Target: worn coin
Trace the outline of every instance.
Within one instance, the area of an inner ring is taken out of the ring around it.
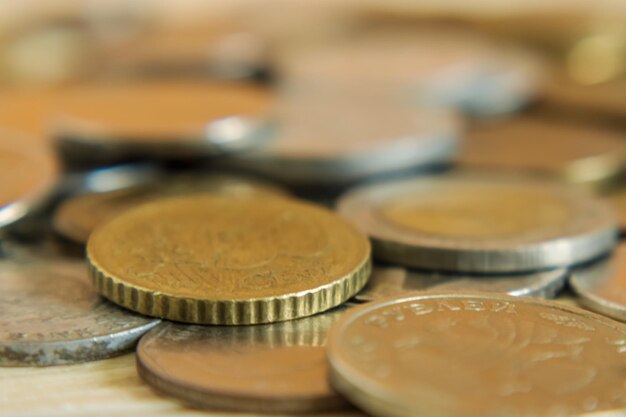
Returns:
[[[233,325],[274,322],[312,315],[340,304],[355,294],[362,288],[370,274],[370,246],[367,238],[347,222],[324,208],[290,199],[259,196],[249,198],[195,195],[159,200],[130,210],[113,219],[92,233],[87,243],[87,254],[97,288],[106,297],[123,306],[145,314],[184,322]]]
[[[374,255],[384,260],[412,267],[451,271],[474,272],[496,272],[530,271],[551,267],[571,265],[594,258],[610,250],[615,243],[617,234],[617,220],[609,205],[561,184],[546,182],[522,176],[485,175],[457,173],[445,176],[412,178],[362,187],[346,194],[339,202],[339,211],[372,237]]]
[[[182,399],[194,406],[241,411],[297,413],[331,410],[346,407],[348,403],[331,389],[328,383],[328,370],[325,355],[326,334],[330,326],[345,311],[344,306],[326,312],[302,319],[270,324],[251,326],[199,326],[168,323],[155,329],[142,338],[137,350],[137,367],[141,377],[158,390]]]
[[[78,195],[63,202],[56,211],[53,218],[53,227],[57,233],[75,242],[84,244],[93,230],[110,219],[131,208],[163,197],[195,193],[211,193],[223,195],[246,196],[257,194],[281,194],[281,190],[267,183],[241,177],[214,174],[199,176],[176,176],[139,186],[124,188],[119,190],[101,193],[90,193]]]
[[[263,146],[252,152],[234,155],[224,163],[285,182],[297,185],[341,185],[372,176],[417,169],[450,163],[455,154],[460,140],[461,124],[457,115],[449,111],[421,109],[406,105],[397,105],[387,102],[365,102],[360,99],[332,96],[323,99],[308,97],[296,98],[284,97],[274,115],[275,134],[266,141]]]
[[[626,352],[626,326],[607,318],[572,307],[531,298],[490,295],[483,293],[451,293],[443,294],[413,293],[396,298],[389,298],[363,305],[345,313],[333,326],[329,334],[328,349],[332,386],[358,406],[375,416],[534,416],[598,415],[602,413],[620,415],[626,413],[626,380],[624,376],[624,356]]]
[[[44,262],[24,264],[5,261],[0,264],[0,366],[34,366],[59,365],[107,358],[132,348],[141,335],[157,324],[158,320],[141,316],[121,309],[101,299],[93,288],[88,275],[86,265],[82,262]]]
[[[626,246],[621,243],[611,256],[573,270],[570,279],[570,286],[579,297],[580,302],[584,305],[593,310],[619,320],[626,321]]]
[[[354,298],[359,301],[370,301],[393,295],[401,295],[408,292],[419,291],[475,291],[500,293],[515,296],[533,296],[541,298],[555,298],[564,286],[568,275],[568,270],[563,268],[522,274],[496,275],[478,275],[456,274],[419,270],[413,270],[402,267],[374,265],[369,281],[365,287]]]

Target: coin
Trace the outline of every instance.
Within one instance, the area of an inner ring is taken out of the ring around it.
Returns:
[[[571,265],[591,259],[609,251],[615,243],[617,234],[617,221],[613,212],[605,203],[558,183],[545,182],[522,176],[485,175],[457,173],[445,176],[411,178],[356,188],[341,198],[338,209],[341,214],[352,221],[372,238],[374,255],[383,260],[413,267],[448,271],[496,273],[530,271],[551,267]]]
[[[459,118],[450,111],[421,109],[405,105],[397,105],[387,102],[365,102],[361,100],[332,95],[323,99],[309,97],[295,98],[282,97],[274,116],[275,135],[268,139],[263,146],[252,152],[237,154],[222,162],[229,165],[294,185],[341,185],[374,176],[450,163],[456,152],[461,134],[461,124]]]
[[[0,366],[41,366],[66,364],[107,358],[132,348],[141,335],[156,325],[159,321],[123,310],[101,299],[93,289],[84,263],[59,261],[52,262],[18,263],[3,261],[0,265]]]
[[[0,226],[5,226],[18,220],[30,212],[33,208],[41,203],[51,192],[56,182],[59,171],[53,153],[43,143],[39,143],[26,137],[6,131],[0,131]]]
[[[626,158],[626,143],[623,135],[601,128],[585,127],[528,117],[522,117],[513,119],[485,122],[473,128],[464,142],[458,160],[459,164],[471,167],[529,171],[549,174],[561,177],[576,183],[600,184],[610,182],[623,174]]]
[[[413,270],[401,267],[383,266],[379,265],[373,267],[371,276],[365,287],[355,296],[355,300],[368,302],[389,296],[415,291],[473,291],[501,293],[516,296],[533,296],[541,298],[555,298],[564,286],[568,275],[568,270],[563,268],[522,274],[498,275],[470,275],[443,273],[433,271]]]
[[[159,391],[175,396],[195,406],[240,411],[295,413],[328,411],[346,407],[347,403],[329,387],[327,378],[328,370],[325,355],[326,333],[330,326],[344,311],[344,306],[303,319],[270,324],[251,326],[199,326],[168,323],[155,329],[142,338],[137,350],[137,368],[143,379]]]
[[[177,177],[164,178],[160,181],[103,193],[89,193],[76,196],[65,201],[58,207],[53,218],[53,227],[57,233],[75,242],[84,244],[93,230],[115,216],[131,208],[163,197],[194,193],[212,193],[224,195],[243,196],[257,194],[281,194],[281,190],[267,183],[240,177],[213,174],[215,175],[191,176],[181,175]]]
[[[340,304],[358,292],[365,284],[371,270],[369,240],[350,224],[324,208],[293,200],[260,196],[248,198],[196,195],[161,200],[132,209],[113,219],[93,232],[87,244],[87,254],[97,288],[102,295],[127,308],[152,316],[193,323],[238,325],[281,321],[315,314]]]
[[[572,307],[525,297],[514,297],[472,293],[440,294],[414,293],[362,305],[347,312],[333,326],[329,334],[328,349],[332,386],[358,406],[375,416],[549,416],[619,414],[626,412],[626,382],[624,378],[624,358],[626,342],[626,327],[607,318]]]
[[[570,279],[570,286],[578,296],[581,303],[590,309],[619,320],[626,321],[626,248],[625,244],[620,244],[616,249],[611,257],[606,258],[573,270]]]

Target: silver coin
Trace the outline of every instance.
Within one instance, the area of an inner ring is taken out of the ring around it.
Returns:
[[[456,173],[437,177],[421,177],[377,184],[354,189],[339,200],[338,211],[371,237],[375,256],[382,260],[413,267],[449,271],[494,273],[532,271],[581,263],[607,252],[615,245],[618,233],[618,222],[615,214],[607,204],[562,184],[543,181],[524,176],[486,175]]]
[[[100,298],[93,289],[84,262],[46,262],[21,264],[5,261],[0,264],[0,366],[38,366],[59,365],[101,359],[113,356],[133,347],[141,335],[156,325],[160,321],[120,309]]]
[[[525,274],[505,275],[467,275],[411,270],[403,267],[375,266],[367,284],[354,298],[359,301],[372,301],[385,297],[415,291],[475,291],[501,293],[516,296],[531,296],[548,299],[555,298],[565,285],[569,270],[562,268]]]
[[[239,411],[288,412],[294,413],[332,410],[346,407],[347,403],[331,389],[327,381],[327,366],[325,358],[326,332],[347,307],[343,306],[325,313],[302,319],[266,325],[244,326],[201,326],[167,323],[155,329],[142,338],[137,349],[137,368],[142,378],[159,391],[179,398],[195,406]]]
[[[275,133],[259,148],[253,152],[237,154],[221,162],[227,166],[242,169],[294,185],[340,185],[371,177],[450,163],[456,153],[461,137],[461,121],[452,111],[420,109],[405,105],[398,105],[386,102],[366,102],[350,97],[329,96],[322,98],[295,99],[284,97],[274,115]]]
[[[626,321],[626,245],[621,244],[614,252],[611,257],[602,259],[593,263],[573,270],[569,282],[572,289],[579,297],[579,301],[590,309],[603,314],[622,321]]]

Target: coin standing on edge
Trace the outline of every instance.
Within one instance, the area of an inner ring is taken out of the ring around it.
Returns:
[[[567,280],[568,270],[564,268],[521,274],[499,275],[469,275],[413,270],[402,267],[382,266],[373,266],[372,274],[367,284],[354,298],[359,301],[367,302],[394,295],[400,296],[405,293],[419,291],[472,291],[507,294],[513,296],[530,296],[548,299],[555,298],[565,285]]]
[[[327,331],[333,322],[345,311],[345,307],[338,308],[306,318],[277,323],[251,326],[203,326],[168,323],[158,327],[142,338],[137,349],[137,369],[142,378],[157,390],[184,400],[194,406],[225,410],[286,413],[320,412],[340,409],[348,406],[347,402],[332,390],[328,382],[328,372],[325,349]]]
[[[92,233],[87,243],[87,255],[96,286],[101,294],[124,307],[152,316],[193,323],[238,325],[275,322],[311,315],[339,305],[355,294],[366,284],[371,268],[369,240],[353,226],[330,211],[315,205],[294,200],[261,196],[245,198],[194,195],[160,200],[132,209],[116,217]]]
[[[332,386],[352,402],[375,416],[412,417],[418,415],[470,417],[487,416],[520,416],[593,415],[611,412],[617,415],[626,412],[626,382],[624,378],[624,360],[626,340],[626,326],[604,317],[575,308],[526,297],[499,296],[482,293],[433,294],[415,293],[362,305],[347,312],[334,324],[329,334],[328,349]]]
[[[573,270],[569,282],[572,289],[578,296],[581,304],[597,312],[622,321],[626,321],[626,245],[620,244],[611,256]]]
[[[554,267],[563,267],[592,259],[611,250],[617,240],[618,224],[615,214],[608,205],[567,186],[522,176],[482,175],[457,173],[438,177],[422,177],[375,184],[350,191],[339,200],[338,211],[372,238],[374,255],[382,260],[413,267],[449,271],[497,273],[531,271]]]
[[[121,353],[133,347],[141,335],[156,325],[159,321],[121,309],[101,299],[93,288],[83,262],[46,262],[21,264],[4,261],[0,267],[0,366],[43,366],[68,364],[107,358]]]

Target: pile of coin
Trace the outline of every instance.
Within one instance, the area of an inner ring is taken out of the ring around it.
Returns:
[[[135,350],[138,374],[156,390],[199,408],[274,413],[334,412],[353,405],[374,416],[552,416],[626,412],[626,324],[626,266],[626,247],[619,241],[620,219],[616,209],[626,158],[623,134],[590,126],[578,128],[525,111],[496,121],[488,118],[521,111],[540,90],[540,61],[466,32],[426,29],[418,31],[374,31],[300,48],[280,48],[271,65],[278,80],[274,86],[211,80],[134,79],[41,92],[38,117],[49,119],[51,142],[29,143],[6,131],[0,137],[0,366],[50,366],[97,360]],[[596,313],[554,301],[568,285],[581,305]],[[614,192],[612,199],[600,197],[597,190]]]

